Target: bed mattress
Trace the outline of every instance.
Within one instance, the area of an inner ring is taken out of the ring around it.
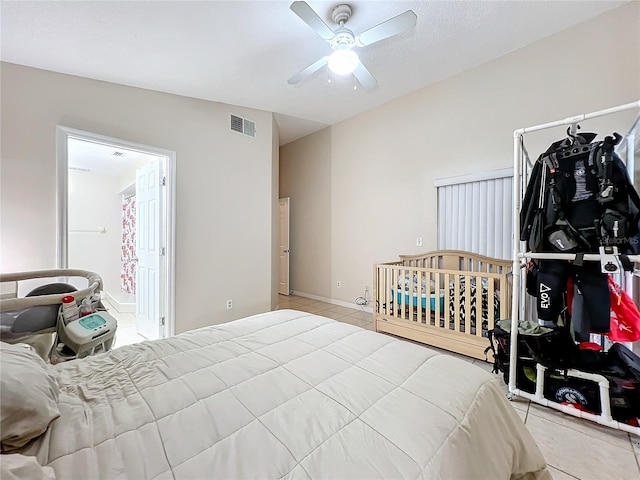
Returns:
[[[412,303],[414,307],[418,307],[418,294],[414,292],[411,299],[408,293],[405,292],[403,301],[401,291],[396,291],[392,289],[390,295],[395,296],[398,307],[403,305],[408,306]],[[431,292],[430,296],[429,307],[427,307],[427,294],[423,293],[421,295],[421,306],[422,310],[427,311],[427,310],[435,312],[436,310],[436,294]],[[444,313],[444,294],[440,292],[439,299],[439,311]]]
[[[541,453],[500,387],[500,378],[460,360],[411,343],[304,312],[281,310],[189,332],[167,339],[118,348],[108,353],[55,366],[61,389],[59,404],[61,415],[30,449],[42,465],[52,466],[58,479],[183,479],[296,478],[509,479],[551,479]]]

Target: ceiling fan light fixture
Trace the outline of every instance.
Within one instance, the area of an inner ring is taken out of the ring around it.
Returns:
[[[332,72],[338,75],[345,75],[353,73],[359,62],[358,55],[353,50],[347,49],[340,49],[333,52],[330,56],[328,62],[329,67]]]

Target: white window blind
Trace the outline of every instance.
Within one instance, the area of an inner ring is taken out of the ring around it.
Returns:
[[[500,170],[437,180],[434,183],[437,189],[438,205],[438,249],[449,249],[460,250],[502,259],[511,259],[513,254],[512,248],[513,226],[513,169]]]

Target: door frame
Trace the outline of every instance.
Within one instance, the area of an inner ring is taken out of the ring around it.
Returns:
[[[287,221],[287,234],[288,246],[286,252],[280,252],[281,237],[279,228],[279,238],[278,240],[279,254],[286,253],[287,257],[287,269],[286,288],[287,292],[283,295],[291,295],[290,280],[290,243],[291,245],[290,236],[290,197],[283,197],[278,199],[279,209],[278,207],[279,217],[280,217],[280,205],[282,201],[286,205]],[[279,264],[278,287],[278,293],[281,294],[279,290],[280,282],[280,276],[282,272],[280,272],[280,266]],[[279,219],[279,226],[280,226],[280,218]]]
[[[56,258],[57,268],[68,268],[68,142],[70,138],[107,145],[116,148],[120,147],[166,158],[166,190],[163,196],[164,204],[164,211],[165,265],[163,280],[164,297],[163,306],[165,321],[164,329],[161,330],[165,338],[175,335],[175,232],[176,178],[176,152],[114,138],[94,133],[57,125],[56,130],[56,140],[57,188],[56,205],[57,227]]]

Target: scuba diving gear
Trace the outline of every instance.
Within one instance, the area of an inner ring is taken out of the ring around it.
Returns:
[[[559,403],[570,404],[576,408],[596,414],[602,413],[600,396],[601,390],[595,381],[566,374],[569,368],[602,375],[609,384],[607,390],[612,419],[623,422],[630,422],[640,416],[640,358],[622,344],[614,344],[607,352],[585,349],[574,344],[567,329],[548,329],[525,322],[520,322],[516,352],[515,386],[523,391],[532,394],[536,391],[537,374],[536,362],[546,366],[544,373],[544,381],[543,398]],[[492,350],[494,359],[493,373],[503,374],[504,383],[509,384],[510,362],[511,320],[500,320],[489,333],[490,346],[485,350],[485,354]]]
[[[632,236],[638,232],[638,213],[640,209],[640,198],[631,183],[622,160],[615,154],[614,148],[621,138],[617,133],[595,142],[596,133],[581,133],[553,143],[539,158],[533,168],[521,211],[521,240],[526,241],[531,252],[596,253],[603,247],[606,254],[602,266],[551,260],[540,262],[537,280],[537,303],[539,324],[547,326],[555,325],[564,305],[563,295],[566,291],[568,278],[573,277],[585,300],[585,309],[589,311],[588,319],[592,331],[609,332],[609,303],[606,273],[619,270],[620,263],[615,255],[629,250]]]
[[[560,220],[548,229],[548,234],[547,238],[550,244],[555,249],[561,252],[576,252],[580,244],[580,238],[574,234],[574,229],[565,220]]]
[[[558,317],[566,305],[563,296],[567,289],[567,282],[569,278],[573,278],[575,284],[582,294],[585,310],[589,312],[588,319],[590,323],[589,330],[593,332],[604,333],[609,332],[610,322],[610,306],[607,276],[600,271],[600,264],[595,262],[587,262],[582,266],[578,266],[565,261],[544,260],[539,262],[537,306],[538,319],[544,321],[543,325],[556,324]]]
[[[617,247],[607,246],[601,246],[599,250],[601,255],[600,260],[601,269],[602,273],[609,273],[607,274],[617,273],[620,269],[621,265],[619,260]]]
[[[582,293],[577,285],[574,285],[572,281],[570,280],[568,285],[567,306],[571,305],[571,326],[575,340],[578,342],[588,342],[590,339],[590,334],[591,324],[589,318],[589,316]],[[569,299],[571,293],[573,293],[572,298]]]
[[[570,251],[597,252],[600,245],[615,245],[623,249],[629,248],[630,237],[638,232],[637,220],[640,209],[640,199],[629,179],[623,163],[614,152],[614,148],[621,138],[617,133],[595,143],[596,133],[581,133],[574,137],[555,142],[539,157],[534,166],[521,210],[521,240],[528,242],[528,249],[534,252],[565,252]],[[566,238],[558,235],[558,231],[564,231]]]

